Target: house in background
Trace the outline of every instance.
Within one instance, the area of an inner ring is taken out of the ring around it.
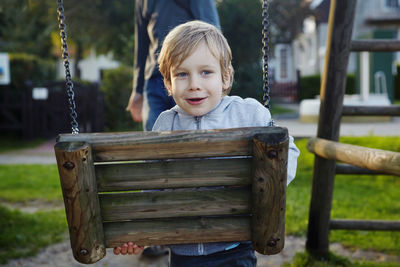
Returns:
[[[91,49],[89,56],[85,57],[84,59],[80,61],[78,66],[80,70],[81,74],[81,79],[86,81],[93,82],[100,82],[102,78],[102,70],[116,68],[120,66],[119,62],[114,60],[112,54],[110,53],[107,55],[97,55],[94,49]],[[57,78],[65,78],[63,62],[59,61],[57,65]],[[70,58],[70,62],[72,66],[75,64],[74,59]],[[74,68],[71,68],[71,74],[74,78]]]
[[[305,19],[303,23],[303,32],[290,44],[277,44],[275,48],[274,59],[270,61],[274,80],[276,84],[285,83],[285,84],[298,82],[296,73],[300,73],[301,76],[307,76],[322,73],[324,64],[328,26],[330,0],[313,0],[309,6],[314,10],[314,15]],[[389,98],[392,102],[394,96],[393,83],[394,75],[396,75],[396,67],[400,62],[400,52],[394,53],[389,52],[385,53],[351,53],[348,66],[348,73],[356,74],[357,84],[356,92],[360,93],[367,98],[370,92],[382,94],[385,90]],[[357,3],[353,33],[353,40],[362,39],[400,39],[400,0],[359,0]]]

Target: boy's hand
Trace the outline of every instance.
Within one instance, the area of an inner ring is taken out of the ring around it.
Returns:
[[[128,254],[130,255],[134,254],[137,255],[143,252],[144,248],[143,246],[137,246],[139,245],[132,243],[134,242],[129,242],[124,244],[120,247],[115,247],[113,251],[115,255],[120,255],[118,254],[124,255]]]

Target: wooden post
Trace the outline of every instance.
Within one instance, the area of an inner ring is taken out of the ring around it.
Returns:
[[[351,50],[354,51],[360,51],[379,52],[395,52],[400,51],[400,41],[398,40],[387,39],[385,40],[379,39],[381,40],[353,40],[351,46]]]
[[[91,150],[91,148],[87,143],[81,142],[60,142],[55,145],[55,151],[63,194],[70,235],[71,245],[75,259],[82,263],[92,263],[96,262],[104,257],[106,253],[105,248],[103,228],[97,191],[97,187]]]
[[[288,160],[288,132],[277,135],[256,135],[253,140],[253,167],[254,171],[252,187],[253,208],[252,223],[252,239],[255,250],[262,254],[277,254],[283,249],[285,236],[285,219],[286,197],[287,166]]]
[[[329,20],[329,28],[326,47],[326,53],[324,70],[321,88],[321,100],[318,130],[317,136],[321,138],[337,141],[339,136],[340,124],[347,71],[347,67],[351,44],[352,31],[356,4],[356,0],[331,0]],[[312,194],[310,206],[308,230],[306,246],[307,250],[315,256],[327,256],[329,251],[329,224],[333,191],[336,161],[329,160],[316,156],[314,164]]]
[[[342,116],[400,116],[400,105],[392,105],[390,106],[343,106]]]
[[[400,221],[370,220],[351,220],[341,219],[337,219],[335,220],[331,220],[330,223],[330,229],[360,230],[369,231],[400,231]]]

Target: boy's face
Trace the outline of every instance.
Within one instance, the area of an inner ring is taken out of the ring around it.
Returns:
[[[171,68],[171,82],[167,83],[168,90],[173,97],[177,105],[181,107],[186,112],[193,116],[201,116],[211,111],[219,102],[223,95],[223,89],[227,89],[229,86],[229,79],[222,79],[221,68],[218,60],[214,57],[205,43],[201,42],[191,55],[184,60],[180,65]]]

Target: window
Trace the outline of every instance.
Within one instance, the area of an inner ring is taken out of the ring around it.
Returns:
[[[385,4],[387,8],[388,7],[400,8],[400,1],[398,0],[386,0]]]
[[[287,68],[287,59],[288,61],[287,54],[287,48],[282,48],[280,51],[280,78],[285,79],[288,77]]]

